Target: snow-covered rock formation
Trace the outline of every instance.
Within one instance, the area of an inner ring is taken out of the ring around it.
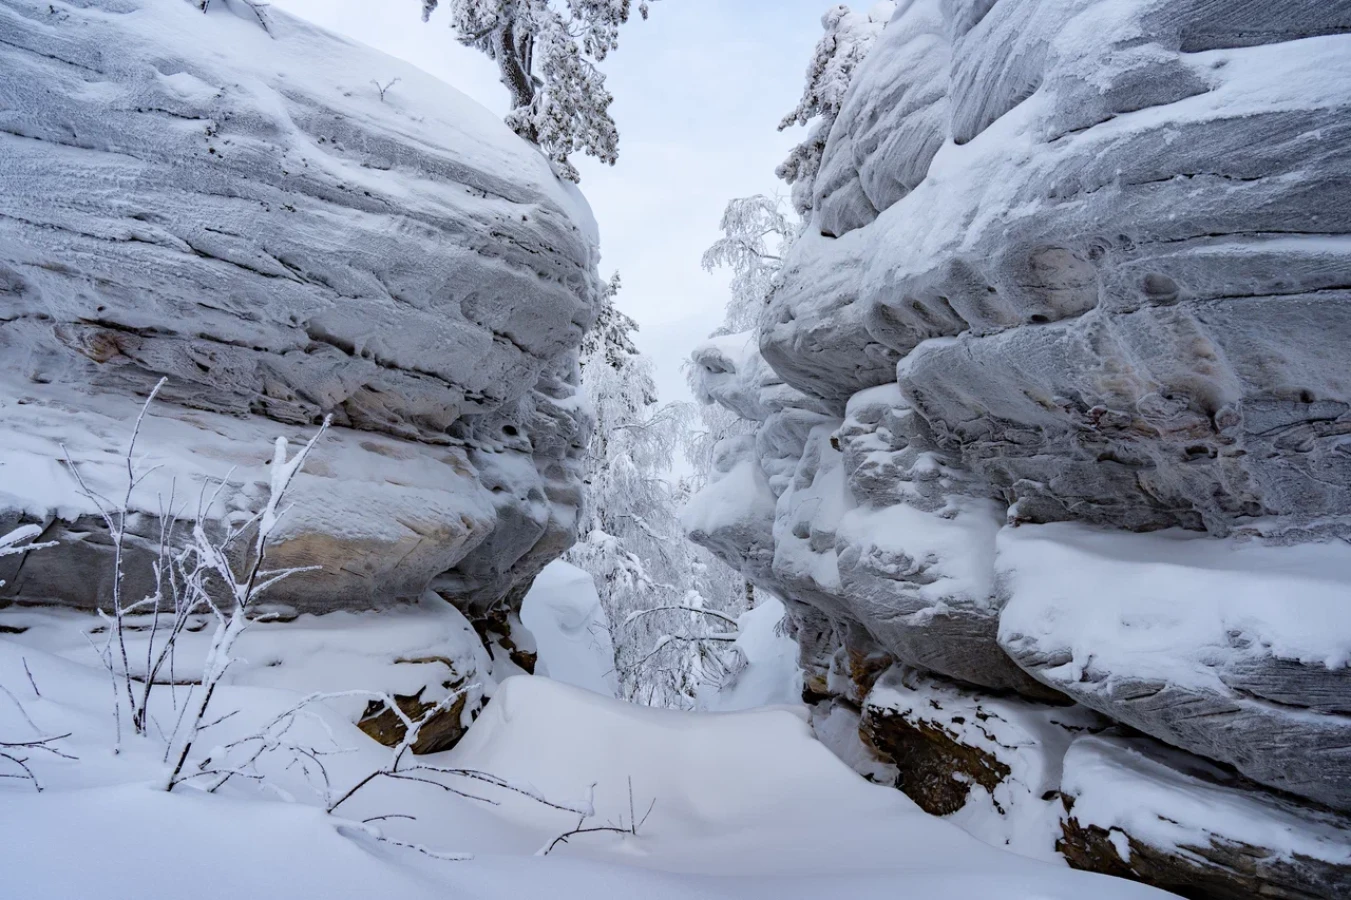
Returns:
[[[322,567],[284,582],[269,599],[302,611],[381,607],[435,590],[472,617],[508,596],[517,600],[535,574],[572,542],[580,490],[576,466],[590,426],[576,395],[576,349],[592,318],[597,288],[595,227],[581,195],[555,178],[546,160],[481,107],[417,69],[257,4],[216,0],[203,12],[185,0],[0,1],[0,467],[0,525],[37,521],[62,547],[12,562],[2,573],[6,598],[94,606],[111,591],[110,547],[92,501],[80,492],[70,466],[116,507],[126,490],[125,450],[138,408],[160,377],[168,379],[142,430],[134,463],[146,476],[131,496],[134,560],[128,564],[128,595],[139,595],[164,512],[194,517],[217,479],[227,483],[205,516],[229,516],[254,507],[276,436],[307,438],[327,415],[334,422],[290,494],[293,504],[270,562]]]
[[[1183,0],[914,0],[902,3],[858,73],[831,130],[814,189],[814,208],[759,325],[760,362],[707,348],[695,354],[708,397],[760,422],[758,437],[728,448],[723,478],[696,500],[692,534],[763,587],[780,594],[797,617],[809,695],[864,707],[863,723],[906,782],[905,760],[995,752],[996,731],[897,713],[944,701],[914,670],[946,677],[979,694],[1022,694],[1016,705],[1072,701],[1158,740],[1149,767],[1178,766],[1178,749],[1236,769],[1222,790],[1252,798],[1250,814],[1276,834],[1300,820],[1319,836],[1351,810],[1351,390],[1345,349],[1351,337],[1351,9],[1344,3],[1264,4]],[[1319,844],[1317,873],[1298,874],[1290,847],[1221,819],[1200,823],[1227,850],[1193,857],[1197,866],[1230,870],[1198,896],[1318,896],[1309,885],[1351,887],[1345,850]],[[1036,772],[1020,789],[1037,801],[1069,742],[1046,741],[1034,766],[1020,750],[983,772]],[[1119,822],[1122,871],[1176,886],[1157,866],[1132,868],[1128,840],[1167,856],[1185,852]],[[1050,804],[1095,790],[1086,775],[1046,792]],[[719,498],[753,493],[763,519]],[[886,698],[867,699],[875,680],[892,663]],[[1062,841],[1090,833],[1067,813]],[[1066,852],[1076,864],[1101,865],[1100,852]],[[953,775],[980,794],[981,782],[955,762]],[[911,743],[942,736],[939,749],[915,754]]]

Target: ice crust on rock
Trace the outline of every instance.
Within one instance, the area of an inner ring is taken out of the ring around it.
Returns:
[[[888,661],[948,676],[980,690],[1079,704],[1244,774],[1229,789],[1315,822],[1321,814],[1291,797],[1351,810],[1347,723],[1351,509],[1351,386],[1345,373],[1351,309],[1351,12],[1344,3],[1266,4],[1189,0],[911,0],[898,8],[856,75],[826,142],[806,230],[791,248],[758,326],[760,356],[785,387],[808,398],[770,412],[741,403],[774,379],[749,360],[727,369],[706,396],[759,423],[750,464],[739,440],[741,483],[763,478],[775,501],[756,525],[739,512],[738,533],[762,536],[738,559],[748,577],[782,597],[797,624],[807,698],[857,704]],[[694,502],[707,513],[729,486],[716,482]],[[721,534],[715,515],[702,516],[701,534]],[[1271,869],[1254,883],[1278,889]]]
[[[5,0],[0,12],[0,356],[6,361],[0,517],[40,523],[65,546],[28,562],[5,590],[15,597],[93,604],[101,598],[105,550],[91,506],[74,493],[58,439],[99,489],[118,497],[116,459],[129,435],[122,423],[161,376],[169,378],[140,447],[166,467],[132,499],[139,529],[150,535],[171,475],[177,473],[179,501],[234,470],[222,502],[237,510],[261,476],[272,436],[302,437],[330,414],[335,425],[297,483],[277,562],[325,565],[323,572],[286,581],[273,598],[307,611],[383,605],[436,588],[470,612],[522,592],[536,572],[571,543],[580,488],[575,464],[590,424],[576,396],[575,349],[592,318],[597,286],[595,224],[579,193],[558,181],[544,158],[478,105],[417,69],[268,8],[259,17],[238,2],[213,3],[205,13],[179,0],[122,0],[109,4]]]

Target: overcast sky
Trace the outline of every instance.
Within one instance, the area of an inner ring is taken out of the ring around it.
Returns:
[[[689,399],[680,366],[690,349],[721,323],[727,278],[708,275],[698,266],[701,253],[718,235],[717,224],[726,199],[758,193],[787,193],[772,171],[801,134],[776,132],[777,121],[797,103],[810,53],[820,33],[820,16],[831,0],[662,0],[653,4],[651,20],[630,22],[622,35],[620,49],[605,64],[621,139],[620,160],[614,169],[581,160],[582,187],[600,223],[604,274],[618,269],[625,285],[618,304],[640,323],[639,347],[655,360],[662,400]],[[454,42],[445,8],[424,26],[417,0],[272,0],[274,5],[408,61],[445,80],[499,114],[506,111],[507,96],[491,60]]]

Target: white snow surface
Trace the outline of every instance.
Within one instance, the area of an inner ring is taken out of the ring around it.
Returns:
[[[687,533],[702,532],[712,533],[721,529],[742,527],[752,529],[774,516],[775,499],[764,473],[754,456],[754,440],[746,435],[723,440],[715,449],[714,475],[709,487],[692,497],[682,512],[681,523]]]
[[[562,560],[556,560],[543,569],[522,602],[520,619],[535,639],[538,656],[535,674],[611,697],[618,695],[614,652],[608,621],[593,579],[588,573]]]
[[[800,704],[802,693],[802,676],[798,661],[798,644],[783,630],[785,610],[781,600],[769,597],[740,616],[737,623],[738,636],[734,644],[745,661],[745,666],[723,685],[705,687],[699,697],[699,707],[709,712],[728,712],[775,706],[796,706]]]
[[[978,607],[986,607],[993,596],[993,546],[1001,520],[994,502],[954,495],[940,513],[929,513],[908,505],[853,509],[843,517],[838,528],[839,543],[860,546],[863,558],[872,560],[874,568],[901,576],[908,573],[904,567],[887,559],[912,559],[911,567],[922,566],[926,579],[914,588],[915,594],[929,605],[915,615],[925,620],[944,610],[946,599],[959,598]]]
[[[0,781],[0,818],[9,824],[0,852],[9,897],[103,900],[317,896],[366,899],[375,893],[406,898],[588,897],[703,898],[938,897],[977,900],[1069,900],[1091,894],[1099,900],[1127,900],[1165,895],[1143,886],[1055,868],[986,847],[949,824],[925,816],[896,791],[866,784],[814,740],[801,714],[783,709],[721,714],[682,713],[636,707],[542,678],[508,678],[457,749],[426,761],[486,770],[572,804],[594,792],[596,822],[630,821],[630,791],[637,818],[652,810],[637,835],[579,834],[543,858],[536,851],[578,823],[575,816],[485,787],[494,807],[414,783],[376,781],[332,816],[325,816],[298,774],[277,764],[268,773],[271,791],[237,780],[215,795],[182,788],[169,795],[151,787],[163,769],[157,740],[124,738],[122,754],[114,756],[107,678],[79,634],[97,621],[72,613],[24,612],[28,632],[0,637],[0,682],[22,703],[32,729],[11,701],[0,704],[0,735],[71,734],[59,745],[80,760],[33,760],[45,791],[19,781]],[[212,730],[221,745],[254,729],[301,696],[285,679],[292,654],[336,675],[353,656],[343,619],[324,617],[323,628],[276,626],[281,665],[249,665],[248,684],[229,683],[218,692],[219,710],[242,710]],[[297,740],[352,748],[329,759],[330,776],[340,791],[384,763],[389,753],[352,727],[350,711],[320,703],[322,723],[304,722],[290,735]],[[453,863],[373,839],[371,830],[439,852],[470,853],[475,858]],[[364,640],[379,618],[359,615],[351,632]],[[359,825],[359,819],[392,814],[417,816]],[[424,614],[411,610],[401,630]]]
[[[1041,646],[1069,649],[1074,659],[1048,675],[1076,682],[1086,667],[1137,678],[1158,678],[1189,687],[1218,687],[1219,663],[1248,654],[1339,668],[1351,662],[1351,545],[1338,541],[1279,546],[1255,537],[1219,540],[1177,530],[1146,534],[1116,533],[1068,522],[1002,529],[997,540],[998,577],[1009,598],[1000,621],[1001,638],[1020,636]]]
[[[841,703],[824,701],[814,710],[811,721],[817,739],[854,771],[877,784],[895,785],[899,777],[898,769],[890,763],[879,760],[876,755],[863,741],[860,733],[861,715],[854,709]],[[963,827],[970,833],[970,828]]]

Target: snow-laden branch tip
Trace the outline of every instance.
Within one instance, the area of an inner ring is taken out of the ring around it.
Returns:
[[[618,824],[586,825],[589,816],[582,816],[575,827],[557,836],[536,852],[535,856],[547,856],[560,844],[567,844],[572,837],[586,834],[603,833],[613,833],[636,837],[656,806],[656,797],[653,798],[644,816],[640,819],[636,819],[632,776],[628,780],[629,812],[629,822],[626,826],[621,812]],[[592,785],[592,793],[596,785]]]
[[[693,606],[681,605],[672,605],[660,606],[647,609],[638,610],[629,614],[623,624],[627,626],[644,617],[656,613],[668,611],[683,611],[712,617],[736,626],[739,622],[736,618],[720,612]]]
[[[53,541],[40,543],[32,543],[33,539],[39,537],[43,530],[40,526],[32,524],[17,527],[0,537],[0,557],[15,555],[57,546],[57,542]]]
[[[756,328],[763,308],[775,285],[782,267],[782,259],[796,238],[799,228],[780,198],[761,194],[729,200],[719,225],[723,235],[704,252],[701,262],[704,269],[711,272],[719,268],[731,269],[731,296],[727,305],[724,323],[718,333],[738,333]]]
[[[255,618],[251,614],[257,598],[276,583],[310,568],[295,568],[272,571],[265,569],[270,540],[284,512],[281,506],[287,491],[316,444],[332,423],[329,416],[311,438],[293,457],[288,457],[288,441],[283,437],[276,438],[270,472],[270,492],[262,510],[244,526],[256,529],[251,552],[239,572],[225,549],[241,539],[241,526],[230,527],[222,540],[214,542],[200,519],[193,524],[187,549],[179,557],[180,592],[174,597],[177,612],[208,610],[217,622],[204,662],[200,698],[192,715],[175,727],[169,745],[178,744],[177,758],[164,783],[165,791],[193,776],[184,772],[188,758],[205,724],[213,696],[233,663],[233,646]],[[219,603],[211,587],[215,584],[223,586],[226,597]]]
[[[16,707],[21,717],[35,736],[22,739],[0,739],[0,760],[7,762],[14,771],[5,772],[0,766],[0,778],[28,780],[39,794],[44,790],[44,785],[30,765],[33,753],[42,753],[68,760],[77,760],[75,756],[67,753],[55,746],[58,742],[72,737],[70,732],[57,735],[43,734],[18,698],[2,684],[0,690]]]

